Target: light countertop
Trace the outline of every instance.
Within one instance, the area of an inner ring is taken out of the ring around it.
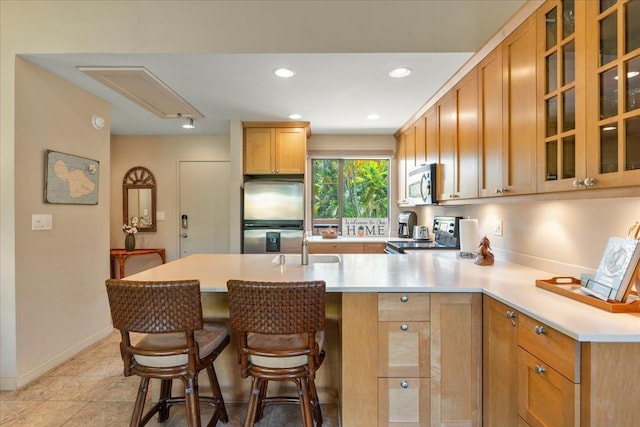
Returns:
[[[202,292],[226,292],[226,282],[230,279],[237,279],[261,281],[287,281],[322,280],[326,282],[328,292],[482,292],[528,315],[545,323],[580,341],[619,342],[640,342],[640,314],[614,314],[561,296],[535,286],[535,279],[550,279],[555,274],[497,260],[493,266],[479,266],[474,264],[472,259],[459,259],[456,251],[421,251],[406,255],[368,254],[340,254],[340,263],[314,263],[312,254],[310,265],[300,266],[299,255],[290,255],[283,267],[273,260],[279,255],[265,254],[246,255],[234,254],[196,254],[161,265],[126,278],[130,280],[152,281],[157,280],[200,279]]]

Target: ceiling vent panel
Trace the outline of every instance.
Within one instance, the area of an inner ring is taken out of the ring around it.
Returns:
[[[144,67],[99,67],[79,66],[78,69],[118,93],[161,118],[166,119],[178,118],[178,117],[199,119],[204,117],[200,112]]]

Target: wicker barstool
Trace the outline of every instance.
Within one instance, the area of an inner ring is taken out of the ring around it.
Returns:
[[[158,412],[160,423],[168,419],[170,406],[185,403],[188,425],[201,427],[199,404],[201,400],[215,407],[213,415],[207,426],[214,427],[219,419],[226,423],[228,418],[221,391],[213,365],[214,361],[230,341],[227,327],[222,324],[204,324],[203,319],[199,281],[191,280],[164,282],[140,282],[110,279],[106,281],[106,285],[114,328],[120,330],[122,340],[120,346],[125,376],[138,375],[141,379],[130,425],[134,427],[143,426]],[[144,406],[150,379],[161,379],[159,400],[143,415]],[[213,397],[198,396],[198,374],[203,368],[207,370],[212,390]],[[173,379],[180,379],[184,383],[185,397],[174,397],[171,392]]]
[[[300,405],[303,425],[309,427],[322,425],[322,417],[315,384],[315,374],[325,358],[323,350],[326,294],[324,281],[294,282],[252,282],[231,280],[227,282],[231,328],[236,331],[238,352],[242,378],[252,376],[252,388],[244,426],[252,426],[262,418],[265,406],[272,404],[293,403]],[[293,381],[297,389],[297,398],[267,395],[268,381]]]

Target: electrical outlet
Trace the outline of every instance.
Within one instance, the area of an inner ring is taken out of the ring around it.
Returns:
[[[503,234],[503,224],[502,220],[495,220],[494,223],[493,234],[496,236],[502,236]]]

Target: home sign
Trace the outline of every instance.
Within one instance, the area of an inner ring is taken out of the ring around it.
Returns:
[[[388,236],[388,218],[342,218],[342,237],[384,237]]]

